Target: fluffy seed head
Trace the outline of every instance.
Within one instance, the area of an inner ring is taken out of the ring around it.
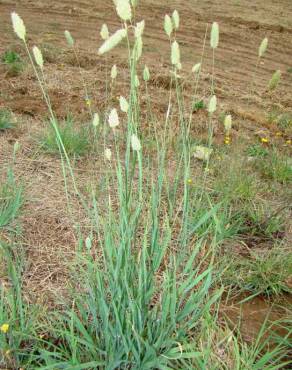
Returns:
[[[112,153],[110,149],[108,148],[106,148],[104,152],[104,154],[105,158],[109,161],[111,161],[112,155]]]
[[[140,86],[140,82],[138,77],[139,76],[135,75],[134,82],[135,87],[138,88]]]
[[[179,66],[180,64],[180,52],[179,45],[176,40],[172,43],[171,50],[171,63],[176,66]]]
[[[107,25],[108,24],[103,24],[101,28],[100,34],[102,39],[105,40],[107,40],[109,37],[109,31]]]
[[[100,120],[99,115],[98,113],[94,113],[93,119],[92,123],[94,127],[97,127],[99,124]]]
[[[268,86],[269,90],[274,90],[278,85],[281,78],[281,72],[282,71],[279,70],[275,71],[270,81],[269,80],[269,84]]]
[[[267,49],[268,43],[268,39],[267,37],[263,39],[260,45],[258,53],[259,57],[262,57],[266,51]]]
[[[180,19],[179,14],[177,10],[173,10],[175,11],[172,14],[172,19],[174,27],[177,30],[179,27]]]
[[[118,71],[117,73],[117,66],[114,64],[111,69],[111,79],[114,79],[112,80],[116,79]]]
[[[110,127],[112,128],[116,128],[119,124],[119,119],[118,114],[116,109],[114,109],[116,108],[112,109],[109,115],[108,122]]]
[[[142,38],[141,36],[136,39],[134,54],[135,52],[134,56],[135,54],[135,59],[137,62],[140,58],[142,54],[143,47],[143,43]]]
[[[172,21],[169,15],[165,15],[164,22],[164,29],[169,38],[170,38],[171,34],[173,30],[173,26]]]
[[[210,44],[213,49],[217,48],[219,43],[219,26],[217,22],[215,22],[212,24],[211,33]]]
[[[210,99],[208,107],[208,112],[211,114],[215,112],[217,107],[217,99],[215,95],[213,95]]]
[[[210,148],[202,146],[195,146],[194,149],[194,157],[197,159],[199,159],[204,161],[208,161],[213,150]]]
[[[135,29],[135,36],[136,38],[141,37],[144,31],[145,26],[145,22],[143,19],[142,21],[137,23]]]
[[[40,49],[36,46],[34,46],[32,50],[33,50],[34,59],[35,59],[37,65],[42,69],[43,69],[43,67],[44,63],[42,54]]]
[[[145,65],[143,72],[143,77],[144,81],[147,81],[145,82],[149,81],[150,77],[150,75],[149,68]]]
[[[72,47],[74,44],[74,40],[71,34],[68,30],[65,30],[64,34],[67,42],[70,47]]]
[[[26,31],[26,29],[23,21],[19,16],[17,13],[13,12],[11,14],[11,18],[14,31],[19,38],[24,41],[25,41]]]
[[[121,111],[127,113],[129,108],[129,105],[126,99],[122,96],[121,95],[119,99],[120,105],[120,107]]]
[[[106,40],[104,42],[98,51],[98,54],[101,55],[109,51],[119,44],[122,40],[124,38],[125,38],[127,33],[125,29],[120,29],[118,30]]]
[[[131,7],[129,1],[130,0],[117,0],[116,3],[116,7],[117,13],[122,20],[125,21],[131,20],[132,14]]]
[[[131,145],[133,150],[136,151],[140,151],[141,149],[141,145],[140,141],[137,136],[138,135],[132,134],[131,139]]]
[[[201,63],[198,63],[194,65],[192,69],[192,72],[196,74],[199,73],[199,72],[201,68]]]
[[[230,131],[232,127],[232,116],[230,115],[226,115],[224,121],[224,127],[227,133],[227,135]]]

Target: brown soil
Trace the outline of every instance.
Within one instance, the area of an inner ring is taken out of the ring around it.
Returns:
[[[220,23],[220,46],[215,54],[215,89],[222,111],[232,112],[235,118],[235,127],[243,127],[241,135],[251,138],[262,131],[273,139],[276,129],[267,119],[267,112],[275,106],[283,112],[292,112],[292,42],[292,0],[226,0],[186,1],[144,0],[138,8],[137,19],[143,18],[146,22],[143,63],[148,65],[152,75],[150,90],[155,110],[164,115],[166,108],[167,96],[166,91],[169,87],[169,43],[163,31],[163,21],[165,13],[170,13],[176,8],[181,14],[181,26],[177,36],[181,46],[183,69],[182,76],[189,80],[189,72],[194,64],[200,61],[206,28],[215,20]],[[0,166],[8,167],[15,140],[19,140],[22,148],[17,158],[16,175],[25,183],[27,200],[21,221],[23,239],[28,259],[26,278],[26,290],[35,297],[46,296],[45,300],[55,299],[65,287],[68,276],[67,264],[73,257],[73,253],[77,246],[75,232],[64,208],[66,201],[59,160],[40,153],[35,141],[38,133],[43,129],[47,111],[31,68],[27,66],[21,76],[11,77],[4,66],[0,65],[1,88],[0,97],[0,108],[11,108],[19,123],[17,129],[0,135]],[[115,97],[124,90],[127,73],[125,68],[127,55],[122,47],[115,49],[106,59],[98,57],[97,49],[101,42],[99,31],[103,23],[107,23],[111,32],[120,26],[111,1],[70,0],[18,0],[0,0],[0,54],[10,48],[22,50],[12,30],[9,13],[16,11],[23,19],[27,28],[30,46],[39,45],[45,52],[46,65],[45,76],[52,103],[58,117],[65,117],[69,111],[81,118],[88,119],[82,79],[86,81],[92,100],[93,109],[101,110],[105,105],[105,85],[104,78],[106,63],[110,66],[115,62],[119,68],[119,83],[115,91]],[[203,80],[199,92],[200,97],[209,97],[212,66],[212,52],[206,47],[203,63]],[[266,35],[269,39],[268,50],[256,73],[253,87],[254,93],[250,96],[250,82],[255,70],[258,46]],[[77,42],[81,67],[81,79],[78,66],[67,47],[63,34],[65,29],[70,30]],[[91,160],[76,164],[79,182],[84,186],[87,180],[84,176],[84,169],[91,169],[94,177],[99,178],[98,158],[93,164]],[[275,93],[266,92],[267,83],[276,69],[282,70],[282,82]],[[77,200],[74,204],[75,218],[84,226],[88,226]],[[192,83],[187,82],[185,86],[185,96],[190,95]],[[217,128],[218,135],[222,137],[222,129]],[[141,101],[145,105],[145,96],[141,95]],[[234,135],[239,135],[236,128]]]

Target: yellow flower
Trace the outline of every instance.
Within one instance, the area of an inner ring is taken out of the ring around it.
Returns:
[[[276,136],[279,136],[277,137],[282,136],[282,132],[276,132]]]
[[[86,105],[90,106],[91,104],[91,100],[90,99],[86,99]]]
[[[189,178],[187,181],[187,184],[190,185],[193,183],[192,179]]]
[[[289,138],[286,142],[286,144],[290,145],[292,142],[291,138],[290,140]]]
[[[228,136],[226,136],[224,140],[224,143],[227,145],[231,144],[230,143],[230,137]]]
[[[4,333],[5,335],[8,331],[9,329],[9,325],[10,324],[6,323],[4,324],[0,327],[0,331]]]
[[[262,137],[261,140],[262,143],[268,143],[269,141],[269,139],[264,137]]]
[[[8,358],[9,356],[11,352],[12,351],[8,349],[8,350],[5,351],[5,354]]]

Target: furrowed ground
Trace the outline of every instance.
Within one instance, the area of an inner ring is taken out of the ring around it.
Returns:
[[[186,105],[193,106],[191,138],[194,144],[206,143],[208,133],[207,127],[208,113],[206,109],[211,92],[213,54],[209,46],[210,26],[214,20],[220,25],[219,47],[215,50],[214,91],[219,102],[214,121],[214,149],[207,181],[207,190],[214,199],[228,199],[220,249],[216,253],[218,273],[224,271],[222,277],[226,292],[221,303],[220,318],[237,324],[241,314],[243,319],[242,332],[246,340],[254,338],[269,312],[272,321],[291,315],[291,256],[292,234],[291,210],[292,198],[292,143],[292,1],[257,0],[159,1],[144,0],[137,9],[136,20],[145,19],[143,54],[139,69],[140,85],[141,124],[147,155],[154,157],[154,128],[162,132],[169,99],[168,91],[172,86],[170,75],[170,43],[163,30],[164,14],[171,14],[175,8],[179,11],[181,24],[176,36],[181,47],[182,69],[179,73],[183,82],[183,95]],[[17,183],[24,184],[24,201],[16,227],[18,232],[0,228],[0,239],[2,243],[20,242],[23,248],[26,262],[23,274],[25,296],[31,301],[44,305],[49,311],[60,305],[68,293],[68,282],[71,276],[70,263],[79,247],[78,231],[90,230],[90,224],[69,180],[70,213],[65,205],[67,201],[59,156],[47,150],[49,146],[48,119],[47,109],[40,93],[38,83],[22,46],[12,31],[10,13],[15,10],[23,19],[27,28],[29,46],[38,45],[44,54],[46,84],[53,108],[60,121],[72,114],[78,135],[82,137],[82,129],[91,130],[91,120],[88,110],[103,112],[110,106],[118,105],[118,97],[128,93],[127,51],[124,42],[102,58],[96,53],[101,44],[100,29],[103,23],[107,24],[111,33],[122,25],[111,1],[23,0],[18,2],[2,0],[0,4],[0,48],[1,64],[0,111],[9,110],[14,127],[0,131],[0,163],[3,182],[11,162],[15,141],[20,143],[13,168]],[[100,194],[100,202],[105,191],[104,178],[106,169],[103,163],[103,144],[88,142],[85,137],[81,154],[73,160],[78,187],[89,200],[93,189]],[[204,165],[194,158],[191,168],[189,186],[195,190],[203,177]],[[173,152],[178,151],[181,144],[176,139],[179,129],[178,113],[175,109],[172,113],[172,123],[168,134]],[[203,58],[201,78],[194,102],[190,100],[194,90],[194,77],[190,69]],[[76,42],[79,66],[64,37],[64,30],[70,30]],[[109,96],[106,85],[113,63],[118,66],[118,76]],[[223,122],[226,114],[232,114],[233,123],[229,143],[226,139]],[[264,37],[269,39],[268,49],[256,68],[259,46]],[[269,81],[276,70],[281,70],[281,81],[275,90],[268,89]],[[148,66],[151,74],[147,94],[142,79],[143,64]],[[7,51],[14,51],[21,60],[15,64],[6,62],[3,57]],[[6,285],[5,269],[0,262],[0,278]],[[172,153],[170,149],[168,156],[170,179],[172,172]],[[238,302],[253,294],[257,296],[240,306]],[[148,92],[151,99],[152,112],[148,112]],[[288,330],[284,328],[278,332],[284,337]],[[123,129],[119,127],[118,136],[123,139]]]

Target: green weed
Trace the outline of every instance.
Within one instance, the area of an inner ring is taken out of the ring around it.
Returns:
[[[289,285],[288,280],[292,267],[292,253],[281,245],[270,249],[250,251],[250,258],[236,258],[234,255],[231,259],[231,262],[228,269],[225,273],[223,279],[228,285],[235,286],[243,291],[258,295],[263,294],[269,296],[277,296],[283,293],[291,292],[291,288]]]
[[[14,127],[14,124],[11,113],[9,110],[5,109],[0,109],[0,132],[4,130],[9,129]]]
[[[20,74],[23,71],[24,67],[24,63],[22,59],[18,53],[14,51],[10,50],[7,50],[2,57],[2,59],[3,63],[7,66],[8,70],[8,74],[11,76],[16,76]]]
[[[78,157],[84,155],[89,152],[90,146],[89,137],[89,133],[88,129],[83,126],[78,127],[76,122],[74,122],[73,118],[69,116],[65,121],[60,124],[60,136],[66,151],[69,156],[74,156]],[[50,125],[45,131],[42,138],[40,139],[42,147],[44,150],[52,154],[59,154],[59,145],[55,135],[54,128]]]

